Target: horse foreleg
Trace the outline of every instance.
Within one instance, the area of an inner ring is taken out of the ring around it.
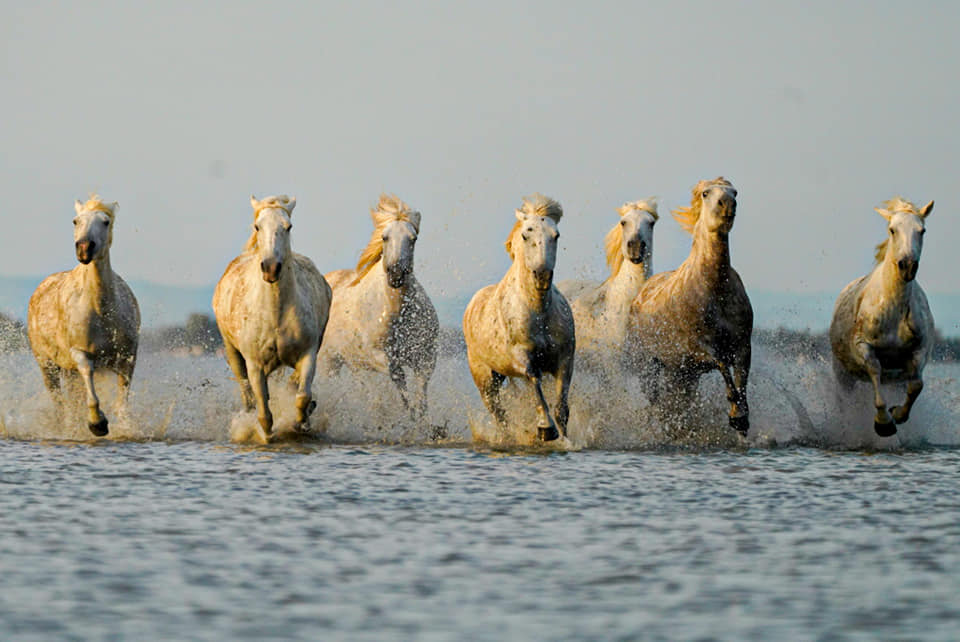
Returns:
[[[499,373],[480,367],[475,368],[471,366],[471,373],[485,405],[495,420],[499,427],[504,428],[506,424],[506,414],[500,402],[500,393],[505,377]]]
[[[537,427],[538,439],[545,442],[555,440],[559,438],[560,434],[552,417],[550,416],[549,409],[542,390],[542,377],[539,373],[534,375],[528,375],[528,379],[534,388],[537,407],[538,420]]]
[[[247,369],[252,387],[253,396],[255,397],[258,414],[258,420],[262,430],[262,436],[264,441],[268,441],[272,433],[273,418],[269,406],[269,395],[266,372],[258,364],[248,363]]]
[[[411,410],[411,406],[408,397],[405,373],[402,366],[392,361],[389,366],[389,375],[391,379],[396,386],[400,394],[402,402],[407,410]]]
[[[897,424],[905,423],[908,419],[913,405],[922,391],[924,386],[919,370],[917,361],[914,356],[906,365],[905,372],[908,378],[907,383],[907,394],[906,399],[903,405],[892,408],[891,413],[894,420]]]
[[[96,436],[105,436],[108,432],[108,421],[100,409],[100,402],[95,390],[93,378],[94,370],[93,361],[86,352],[74,348],[71,353],[83,382],[86,390],[88,413],[88,429]]]
[[[735,359],[731,367],[724,363],[719,363],[718,368],[725,382],[727,399],[730,404],[729,416],[729,425],[745,438],[749,430],[749,410],[747,401],[746,388],[749,373],[750,357],[748,353],[746,358]]]
[[[415,371],[414,376],[417,382],[419,390],[417,407],[416,411],[417,417],[422,419],[426,416],[428,405],[428,398],[427,396],[429,380],[432,373],[430,372]]]
[[[255,401],[248,377],[248,373],[246,361],[240,352],[226,338],[224,341],[224,352],[228,365],[233,373],[240,387],[241,395],[245,411],[251,411],[255,405]]]
[[[861,358],[874,388],[875,396],[875,431],[879,436],[886,437],[894,435],[897,431],[895,424],[887,408],[886,402],[881,393],[881,365],[871,345],[863,341],[858,341],[855,346],[858,354]]]
[[[574,360],[572,355],[567,362],[560,364],[556,379],[557,403],[555,415],[556,415],[556,421],[563,436],[567,436],[567,425],[569,417],[569,412],[568,395],[573,372]]]
[[[297,412],[294,428],[297,432],[305,433],[309,431],[309,418],[316,406],[316,402],[312,398],[311,386],[315,375],[317,362],[317,351],[309,351],[297,365],[295,374],[298,389],[295,401]]]

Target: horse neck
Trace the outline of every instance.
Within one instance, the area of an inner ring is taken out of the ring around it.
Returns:
[[[256,283],[255,290],[257,292],[258,308],[273,315],[278,315],[289,306],[296,304],[299,284],[292,255],[289,261],[285,261],[288,265],[281,270],[280,277],[276,283],[269,283],[263,280],[258,260],[250,262],[253,283]]]
[[[386,272],[383,265],[382,257],[368,272],[357,286],[367,288],[377,293],[382,307],[382,314],[387,317],[392,317],[398,315],[412,283],[414,276],[412,272],[408,275],[406,283],[398,288],[391,287],[388,281]]]
[[[95,308],[99,311],[114,298],[114,275],[110,261],[109,248],[102,255],[85,265],[80,265],[80,274],[82,282],[82,296],[90,298]]]
[[[907,303],[912,295],[915,280],[908,282],[903,279],[897,266],[892,247],[888,245],[887,251],[882,261],[875,269],[871,281],[880,289],[883,299],[896,306]]]
[[[724,281],[729,277],[730,264],[729,237],[727,233],[709,231],[698,226],[694,231],[694,238],[690,255],[684,264],[685,269],[694,273],[706,285],[714,285]]]
[[[525,306],[533,313],[538,314],[546,311],[550,307],[552,287],[546,290],[540,290],[535,287],[532,271],[527,268],[521,252],[518,252],[503,282],[512,294],[519,297],[529,305]]]
[[[635,264],[625,258],[616,274],[611,276],[606,283],[606,300],[611,303],[629,305],[637,295],[643,284],[650,276],[651,269],[649,257],[645,257],[643,263]]]

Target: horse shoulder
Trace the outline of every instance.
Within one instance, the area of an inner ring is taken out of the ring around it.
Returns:
[[[479,338],[488,334],[488,327],[495,323],[496,317],[488,311],[497,285],[493,284],[484,287],[477,291],[471,299],[465,310],[463,320],[463,327],[465,336],[469,342],[471,338]]]

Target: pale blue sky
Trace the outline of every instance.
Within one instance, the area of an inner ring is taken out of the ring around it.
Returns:
[[[659,194],[666,209],[686,203],[696,180],[724,174],[740,189],[740,209],[733,235],[733,259],[749,290],[836,291],[869,268],[873,245],[884,237],[884,223],[872,207],[896,193],[919,202],[936,199],[919,276],[928,291],[956,291],[958,115],[960,111],[957,30],[960,3],[643,3],[631,2],[327,3],[12,3],[1,4],[0,186],[5,200],[0,248],[0,274],[41,275],[72,266],[72,201],[92,190],[120,203],[113,267],[128,278],[197,285],[215,282],[244,239],[250,219],[249,194],[296,194],[293,244],[326,271],[352,264],[369,234],[367,210],[382,189],[395,192],[424,213],[417,271],[430,292],[455,294],[498,279],[508,263],[501,245],[522,194],[541,190],[564,204],[558,277],[602,274],[601,241],[623,201]],[[667,215],[656,228],[655,270],[674,268],[688,252],[689,239]]]

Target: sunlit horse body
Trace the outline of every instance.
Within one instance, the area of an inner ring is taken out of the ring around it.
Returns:
[[[876,266],[869,274],[848,284],[837,298],[830,328],[830,336],[835,374],[844,388],[850,390],[857,379],[872,382],[875,396],[875,431],[880,437],[896,434],[896,424],[907,422],[912,407],[923,388],[922,373],[933,347],[934,323],[924,291],[915,279],[919,265],[926,219],[933,208],[933,200],[919,210],[914,204],[897,197],[884,203],[884,207],[875,209],[888,221],[888,237],[876,248]],[[880,388],[882,382],[906,382],[906,399],[903,405],[888,409]]]
[[[617,209],[620,219],[605,236],[606,261],[610,269],[610,276],[601,283],[585,281],[563,281],[556,285],[570,303],[576,326],[576,358],[578,371],[586,366],[594,368],[606,366],[602,371],[609,371],[611,366],[619,365],[623,350],[630,307],[643,285],[652,273],[653,232],[658,216],[656,199],[651,198],[627,203]]]
[[[627,343],[629,355],[646,383],[653,402],[660,397],[660,385],[664,383],[689,398],[695,391],[700,377],[711,370],[719,370],[726,385],[730,426],[745,436],[750,429],[746,389],[751,362],[752,308],[741,279],[730,263],[729,238],[736,212],[736,192],[731,183],[721,177],[710,181],[700,181],[692,191],[691,206],[674,211],[674,216],[693,237],[692,249],[687,259],[675,270],[654,275],[644,285],[631,307]]]
[[[307,431],[310,415],[316,404],[312,399],[311,386],[315,374],[317,354],[323,338],[330,307],[331,289],[310,259],[292,251],[290,243],[291,215],[297,201],[282,194],[259,200],[250,197],[254,213],[254,229],[242,253],[229,264],[216,287],[212,302],[218,326],[223,337],[226,359],[240,386],[245,409],[252,410],[256,405],[262,440],[269,440],[273,426],[273,417],[269,405],[267,377],[280,366],[288,366],[294,369],[293,381],[297,385],[295,431]]]
[[[109,253],[112,242],[117,203],[104,203],[96,194],[84,203],[75,203],[74,234],[76,256],[80,264],[71,270],[50,275],[37,288],[30,299],[28,311],[28,334],[32,350],[42,372],[45,384],[59,407],[62,401],[61,375],[71,371],[79,373],[86,390],[88,413],[88,428],[96,437],[108,434],[108,422],[100,407],[100,402],[94,387],[94,369],[111,369],[118,374],[118,405],[121,409],[126,406],[130,383],[136,363],[140,321],[140,312],[135,296],[123,279],[112,270]]]
[[[362,253],[355,269],[330,272],[326,276],[334,292],[327,335],[319,355],[326,368],[335,370],[344,364],[357,371],[370,370],[389,375],[399,390],[404,404],[417,419],[426,413],[428,384],[436,365],[439,326],[437,313],[427,293],[414,275],[414,250],[420,229],[421,215],[395,196],[383,194],[370,213],[374,226],[369,243]],[[405,368],[409,368],[416,383],[416,403],[407,389]]]
[[[516,221],[505,244],[513,263],[501,281],[478,291],[467,306],[463,321],[469,366],[475,383],[486,406],[502,428],[507,421],[500,399],[501,387],[506,377],[524,378],[531,383],[535,393],[538,418],[538,438],[544,441],[556,439],[566,430],[569,413],[568,394],[574,366],[575,328],[572,312],[565,298],[552,284],[558,236],[557,224],[562,216],[562,208],[558,202],[536,193],[524,199],[521,209],[516,210]],[[554,420],[549,411],[542,389],[542,378],[545,373],[555,376],[558,397]]]

